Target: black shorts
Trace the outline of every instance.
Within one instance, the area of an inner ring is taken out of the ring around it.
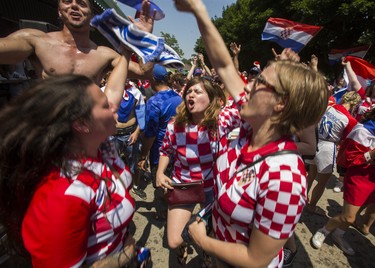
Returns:
[[[339,176],[344,177],[346,172],[346,168],[342,167],[338,165],[336,166],[337,174],[338,172]]]

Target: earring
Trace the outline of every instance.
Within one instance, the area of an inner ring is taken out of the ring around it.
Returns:
[[[84,133],[88,134],[90,131],[88,128],[85,128],[84,131]]]

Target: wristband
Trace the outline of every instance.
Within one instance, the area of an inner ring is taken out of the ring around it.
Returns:
[[[365,158],[367,162],[371,161],[372,159],[370,153],[371,152],[366,152],[364,155]]]

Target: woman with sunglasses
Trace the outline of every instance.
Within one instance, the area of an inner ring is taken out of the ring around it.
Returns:
[[[230,143],[221,140],[215,169],[217,194],[213,212],[213,224],[215,239],[206,235],[204,223],[198,220],[190,225],[189,231],[195,243],[208,253],[217,257],[218,267],[283,267],[283,245],[292,234],[306,203],[306,172],[302,158],[297,153],[297,147],[291,138],[292,134],[318,122],[327,107],[328,99],[325,79],[322,75],[299,63],[281,60],[285,58],[298,59],[297,55],[289,49],[284,50],[280,57],[280,61],[272,62],[263,70],[251,86],[250,92],[245,92],[243,82],[238,75],[224,42],[211,20],[202,0],[174,0],[177,9],[191,13],[195,16],[210,60],[240,110],[242,124],[239,137]],[[289,150],[288,154],[276,155],[285,150]]]
[[[215,160],[217,156],[217,150],[220,141],[220,137],[227,135],[235,127],[239,126],[240,122],[239,114],[237,108],[223,107],[226,102],[226,97],[220,86],[207,79],[199,77],[195,77],[188,82],[183,93],[183,102],[179,105],[175,119],[168,124],[166,132],[160,152],[160,158],[156,178],[158,187],[162,187],[173,190],[172,183],[187,183],[197,181],[204,181],[205,202],[204,207],[213,202],[214,198],[214,190],[213,192],[214,180],[213,169]],[[187,245],[182,239],[181,234],[185,226],[191,218],[193,210],[196,204],[186,204],[182,205],[172,204],[168,204],[167,230],[168,244],[170,248],[177,249],[177,256],[180,264],[185,264],[187,260]],[[173,161],[174,167],[171,179],[164,174],[171,159]],[[210,267],[211,261],[208,255],[204,254],[202,267]]]

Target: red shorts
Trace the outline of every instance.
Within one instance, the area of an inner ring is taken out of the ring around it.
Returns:
[[[356,206],[361,206],[367,204],[375,203],[375,166],[366,166],[351,167],[346,170],[344,181],[344,200],[350,204]]]

